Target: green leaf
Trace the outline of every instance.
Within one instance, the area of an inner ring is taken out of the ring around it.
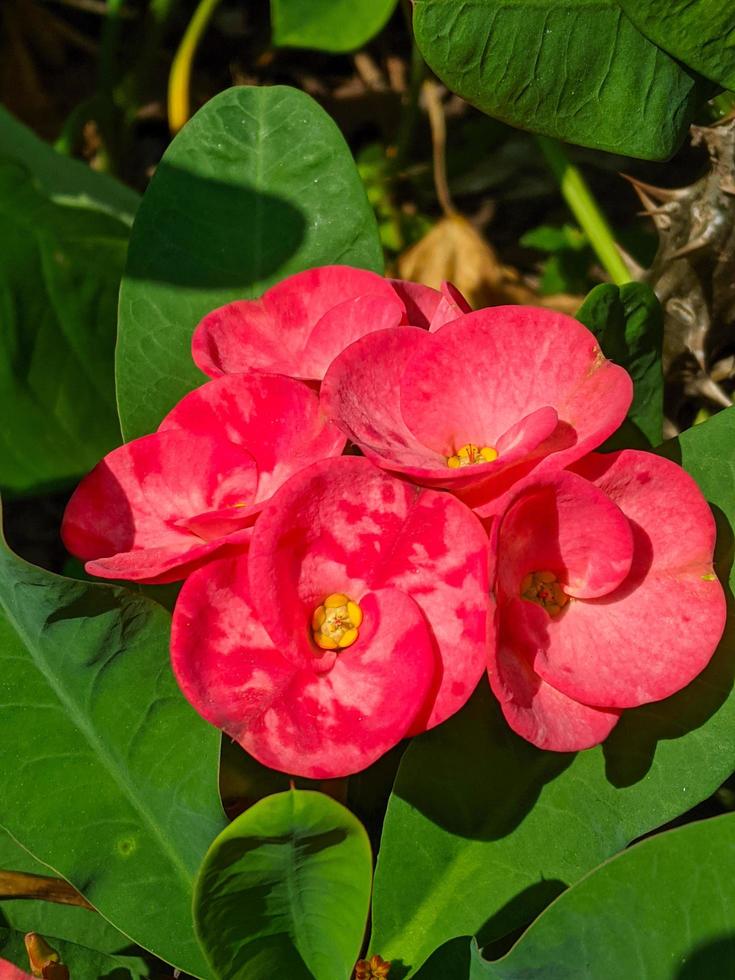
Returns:
[[[516,980],[533,977],[539,980],[619,980],[624,977],[644,977],[648,980],[700,980],[735,976],[735,888],[735,813],[676,828],[643,841],[599,867],[556,900],[529,928],[506,956],[492,963],[482,958],[476,944],[465,941],[470,969],[444,974],[458,980]],[[433,973],[421,971],[421,980],[430,980]]]
[[[577,228],[571,225],[557,226],[542,225],[526,232],[520,237],[520,244],[526,247],[535,248],[552,254],[569,250],[578,252],[583,250],[589,244],[586,235]]]
[[[727,89],[735,89],[735,18],[730,0],[618,0],[619,4],[641,32],[653,42],[691,68]]]
[[[87,909],[44,901],[24,900],[0,901],[0,927],[8,927],[20,933],[35,932],[67,940],[76,944],[107,953],[117,953],[130,946],[130,940],[116,929],[100,915]],[[0,827],[0,869],[40,875],[53,875],[53,871],[35,859]]]
[[[209,844],[225,823],[217,794],[219,733],[198,718],[180,695],[170,670],[168,654],[169,615],[154,602],[120,588],[73,581],[50,574],[19,559],[0,540],[0,714],[4,723],[0,746],[0,824],[35,857],[73,884],[122,933],[168,962],[200,977],[208,972],[194,936],[190,909],[194,875]]]
[[[56,203],[18,163],[0,162],[0,310],[0,486],[15,493],[38,492],[79,478],[120,440],[114,396],[114,346],[118,290],[127,247],[128,227],[120,219],[84,203]]]
[[[414,25],[417,42],[429,65],[450,88],[488,114],[518,127],[577,144],[647,159],[667,159],[683,141],[694,113],[704,96],[695,76],[644,37],[631,23],[614,0],[414,0]]]
[[[634,396],[629,415],[630,420],[640,429],[652,445],[657,445],[662,438],[664,385],[662,368],[663,314],[659,301],[651,288],[643,283],[630,283],[620,287],[608,284],[599,285],[592,290],[577,314],[577,318],[595,334],[605,355],[630,373],[634,382]]]
[[[623,977],[644,977],[648,980],[698,980],[735,977],[735,890],[732,885],[735,868],[735,813],[680,827],[644,840],[600,866],[560,896],[534,921],[506,956],[491,962],[483,958],[476,941],[468,938],[455,939],[437,949],[417,975],[418,980],[516,980],[528,978],[539,980],[619,980]]]
[[[61,155],[0,106],[0,160],[16,162],[33,177],[42,193],[57,203],[88,207],[115,217],[127,225],[131,224],[140,200],[139,195],[113,178],[93,170],[84,163]]]
[[[191,360],[190,338],[198,322],[207,312],[234,299],[255,297],[282,278],[309,267],[338,262],[382,272],[382,257],[375,221],[349,150],[335,123],[307,94],[282,86],[255,88],[241,86],[221,93],[205,105],[180,132],[167,150],[145,195],[135,220],[120,298],[117,374],[119,411],[126,440],[154,430],[163,416],[185,393],[205,380]]]
[[[240,816],[215,840],[204,861],[196,887],[194,911],[198,935],[218,980],[272,980],[276,977],[301,980],[348,980],[360,952],[369,906],[372,865],[370,847],[365,829],[352,813],[325,795],[313,791],[293,790],[264,798]]]
[[[542,295],[550,295],[562,292],[572,293],[587,292],[589,288],[588,272],[594,261],[594,254],[591,249],[586,235],[577,228],[567,225],[560,227],[542,225],[527,232],[520,239],[521,245],[549,253],[549,257],[543,264],[539,290]]]
[[[383,28],[396,6],[398,0],[271,0],[271,13],[274,45],[316,49],[329,52],[348,52],[361,47]]]
[[[687,688],[665,701],[627,711],[604,745],[572,756],[540,751],[511,732],[484,682],[466,708],[445,724],[415,740],[404,756],[387,812],[375,875],[372,951],[417,969],[437,947],[453,937],[478,934],[485,944],[528,922],[566,887],[633,840],[685,812],[712,793],[735,768],[735,625],[731,615],[723,641],[708,668]],[[735,525],[735,407],[690,430],[663,447],[665,454],[682,462],[714,506],[718,522],[717,571],[723,581],[729,581],[728,598],[732,614],[733,529]]]
[[[60,961],[69,967],[71,980],[131,980],[145,980],[152,975],[144,959],[130,956],[116,956],[88,948],[42,933],[43,936],[60,955]],[[6,960],[27,971],[29,967],[28,956],[26,952],[23,932],[11,930],[0,927],[0,960]]]

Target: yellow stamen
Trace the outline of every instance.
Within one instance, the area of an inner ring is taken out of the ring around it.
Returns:
[[[521,583],[520,592],[522,598],[528,601],[534,602],[544,608],[551,617],[556,617],[570,601],[570,597],[565,593],[555,574],[549,571],[541,571],[527,574]]]
[[[456,454],[447,458],[447,465],[451,468],[460,468],[470,465],[491,462],[497,459],[499,454],[495,448],[487,446],[478,447],[477,445],[468,443],[459,448]]]
[[[361,608],[345,594],[336,593],[330,595],[314,610],[311,623],[314,641],[319,648],[325,650],[345,649],[355,643],[358,638],[359,630],[363,617]]]

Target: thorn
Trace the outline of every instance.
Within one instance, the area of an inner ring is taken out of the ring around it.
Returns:
[[[708,398],[715,403],[727,408],[732,405],[732,401],[719,385],[707,376],[695,379],[691,387],[700,395]]]
[[[616,243],[617,248],[633,280],[639,282],[643,280],[647,270],[636,261],[625,249],[621,247],[619,243]]]
[[[730,355],[721,359],[714,364],[710,371],[711,378],[716,382],[721,382],[727,380],[735,374],[735,355]]]
[[[647,194],[655,201],[666,202],[679,200],[683,198],[687,195],[688,189],[684,188],[677,189],[661,188],[655,186],[641,181],[634,177],[624,173],[619,174],[632,185],[640,197],[641,191]]]
[[[667,259],[672,260],[679,259],[710,245],[712,240],[712,236],[705,234],[692,240],[669,255]]]
[[[643,205],[645,214],[654,214],[657,209],[656,202],[639,186],[633,183],[633,187],[639,199]]]

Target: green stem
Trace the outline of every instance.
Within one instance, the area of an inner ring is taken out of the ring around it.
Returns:
[[[711,117],[714,121],[718,121],[732,115],[735,110],[735,93],[729,91],[725,91],[711,99],[709,103]]]
[[[407,97],[402,107],[401,116],[396,142],[395,170],[400,171],[405,164],[413,137],[419,113],[419,100],[426,69],[425,62],[416,42],[409,20],[409,29],[411,33],[411,57],[409,87]]]
[[[200,0],[184,35],[174,58],[169,77],[168,102],[169,128],[175,133],[183,126],[190,116],[190,108],[189,91],[192,62],[201,39],[218,5],[221,0]]]
[[[122,11],[124,4],[124,0],[107,0],[107,14],[105,18],[102,32],[99,71],[100,88],[108,99],[112,99],[112,94],[117,80],[118,60],[118,53],[122,22]]]
[[[133,120],[140,105],[150,97],[151,80],[154,74],[161,52],[161,46],[165,33],[169,26],[180,0],[150,0],[144,21],[143,30],[139,39],[139,53],[132,68],[118,88],[117,96],[125,111],[129,123]]]
[[[537,134],[536,139],[549,167],[558,181],[563,197],[588,239],[598,258],[614,284],[620,286],[630,282],[632,277],[617,247],[609,225],[578,168],[571,163],[562,145],[557,141]]]

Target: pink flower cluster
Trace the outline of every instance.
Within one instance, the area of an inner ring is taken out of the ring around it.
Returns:
[[[694,482],[677,466],[651,452],[593,453],[624,419],[633,395],[629,374],[604,357],[592,333],[571,317],[536,308],[500,307],[474,312],[449,284],[439,291],[336,265],[298,274],[269,290],[260,300],[232,303],[205,316],[193,335],[193,360],[212,379],[185,397],[153,433],[112,451],[83,481],[68,504],[63,526],[65,544],[95,575],[154,583],[186,579],[174,610],[171,646],[173,668],[183,692],[198,712],[268,766],[307,777],[328,778],[360,771],[405,737],[438,725],[463,706],[485,672],[511,728],[540,747],[567,752],[593,746],[608,736],[624,709],[665,698],[689,683],[707,664],[723,631],[726,602],[712,568],[715,529],[710,510]]]

